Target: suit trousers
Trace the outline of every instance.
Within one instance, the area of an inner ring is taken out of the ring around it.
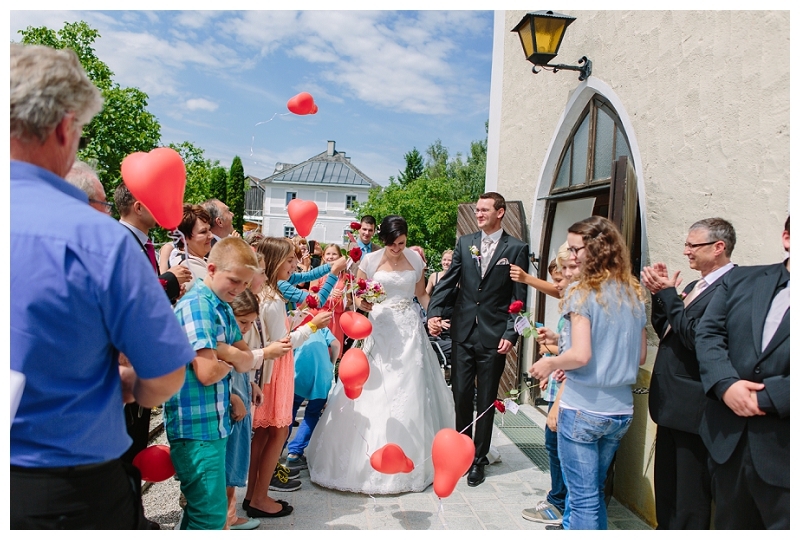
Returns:
[[[124,412],[126,423],[126,429],[133,442],[126,452],[121,456],[122,462],[131,463],[138,453],[148,447],[150,428],[151,409],[142,407],[135,402],[125,405]]]
[[[490,349],[482,346],[478,338],[476,324],[465,342],[453,342],[452,355],[451,382],[456,414],[456,430],[460,432],[468,426],[473,420],[475,390],[477,377],[477,414],[481,414],[494,403],[497,398],[498,387],[505,365],[505,355],[498,354],[496,346]],[[474,464],[488,465],[487,456],[491,442],[494,414],[490,411],[477,421],[472,430],[468,430],[464,433],[472,437],[475,445]]]
[[[768,484],[759,477],[753,466],[753,458],[748,440],[748,434],[745,430],[732,456],[722,465],[709,458],[709,466],[711,477],[712,494],[716,502],[714,525],[717,530],[789,529],[790,521],[789,489]],[[759,459],[769,459],[768,455]]]
[[[657,429],[654,468],[654,478],[656,513],[658,529],[675,530],[708,530],[711,522],[711,483],[708,468],[708,452],[699,435],[659,425]]]

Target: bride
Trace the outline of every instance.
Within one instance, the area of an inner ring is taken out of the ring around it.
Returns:
[[[307,449],[308,463],[312,482],[332,489],[373,494],[388,494],[423,490],[433,482],[433,465],[430,458],[433,439],[438,431],[455,425],[453,399],[412,301],[415,296],[425,308],[428,304],[423,261],[419,255],[406,247],[408,227],[404,217],[386,216],[380,226],[379,238],[386,247],[365,256],[360,264],[357,278],[374,279],[383,285],[387,299],[375,305],[357,300],[358,308],[371,314],[372,334],[364,340],[363,350],[369,360],[370,374],[361,394],[355,401],[347,398],[340,380],[336,385]],[[415,465],[411,473],[383,474],[370,467],[370,455],[388,443],[398,444]]]

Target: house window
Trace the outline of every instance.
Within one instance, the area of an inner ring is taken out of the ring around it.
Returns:
[[[295,228],[292,226],[284,226],[284,237],[291,238],[295,236],[296,232],[295,233]]]
[[[354,206],[357,201],[357,196],[355,195],[346,195],[346,207],[345,205],[346,210],[353,210]]]
[[[344,246],[347,246],[350,240],[349,239],[348,232],[349,234],[352,230],[348,227],[347,227],[343,229],[342,236],[342,241]]]
[[[289,202],[297,198],[297,192],[288,192],[287,190],[285,200],[285,205],[287,205],[288,207]]]
[[[560,192],[586,188],[594,185],[610,183],[612,174],[612,164],[622,156],[631,156],[630,148],[618,117],[611,107],[603,100],[597,97],[588,104],[565,146],[553,182],[551,192]]]

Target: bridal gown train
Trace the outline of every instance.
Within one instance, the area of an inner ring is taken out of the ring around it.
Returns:
[[[311,481],[319,485],[342,491],[382,494],[421,491],[433,482],[434,469],[430,458],[434,435],[443,428],[454,428],[455,420],[452,394],[446,383],[412,300],[416,283],[422,273],[421,260],[414,251],[406,250],[406,256],[417,270],[369,273],[370,263],[375,266],[380,259],[381,252],[368,255],[361,266],[370,278],[382,283],[388,298],[374,306],[370,317],[373,327],[372,335],[365,339],[363,349],[369,361],[370,373],[361,395],[355,401],[346,397],[341,381],[336,384],[323,415],[313,434],[307,452]],[[415,465],[413,472],[388,475],[374,470],[370,464],[370,455],[388,442],[398,444]]]

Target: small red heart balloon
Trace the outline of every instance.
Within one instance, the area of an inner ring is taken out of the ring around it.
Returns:
[[[144,481],[156,482],[160,482],[168,479],[175,475],[175,470],[170,458],[170,447],[163,445],[154,445],[146,448],[137,454],[131,463],[138,468]]]
[[[344,388],[346,396],[351,399],[356,399],[361,395],[364,385],[369,377],[370,367],[366,356],[361,349],[351,348],[345,353],[340,362],[338,374]]]
[[[299,199],[294,199],[287,205],[287,211],[298,235],[306,237],[310,234],[318,215],[318,206],[312,201],[307,201]]]
[[[292,113],[299,115],[307,115],[311,112],[315,104],[312,96],[306,92],[301,92],[288,100],[287,107]]]
[[[374,452],[370,458],[370,463],[373,468],[379,472],[386,474],[408,473],[412,471],[414,467],[412,460],[406,456],[401,447],[393,443],[388,443]]]
[[[372,331],[372,325],[368,318],[359,313],[351,311],[346,311],[340,317],[339,324],[344,333],[349,337],[355,339],[363,339],[370,335]]]
[[[434,438],[432,449],[432,458],[434,469],[434,492],[441,498],[447,498],[453,491],[458,481],[471,467],[475,454],[474,442],[468,436],[461,434],[452,428],[444,428],[438,432]]]
[[[121,166],[121,174],[124,182],[134,197],[146,207],[161,226],[169,230],[175,229],[183,219],[183,199],[186,182],[186,169],[180,154],[172,148],[163,147],[155,149],[147,153],[137,152],[124,157]]]

